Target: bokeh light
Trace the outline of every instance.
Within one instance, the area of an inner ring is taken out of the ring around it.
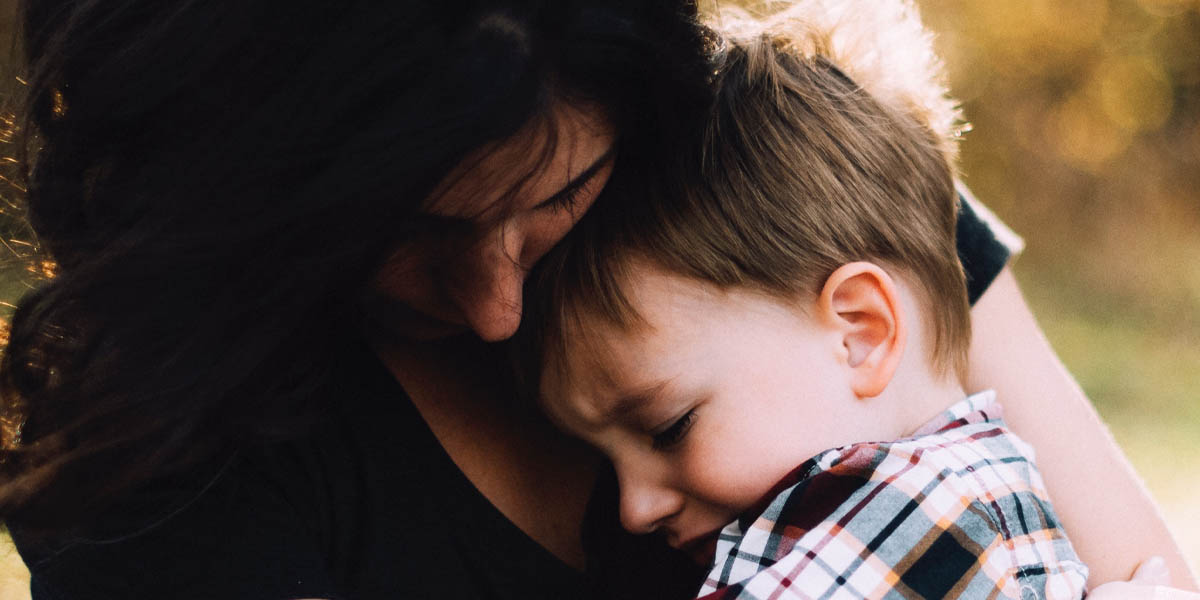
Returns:
[[[946,61],[953,89],[974,127],[962,146],[962,176],[975,193],[1027,239],[1027,249],[1013,266],[1047,336],[1091,398],[1149,486],[1194,566],[1200,558],[1200,456],[1193,450],[1200,439],[1200,69],[1200,0],[1022,0],[1002,3],[953,0],[917,0],[924,19],[938,33],[938,46]]]

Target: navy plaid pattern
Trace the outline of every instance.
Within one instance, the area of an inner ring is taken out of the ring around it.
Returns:
[[[758,505],[721,532],[712,569],[699,595],[706,599],[782,599],[1047,598],[1084,598],[1087,570],[1074,551],[1052,509],[1040,475],[1034,464],[1032,448],[1005,427],[993,391],[965,398],[908,438],[889,443],[862,443],[823,452],[794,470]]]

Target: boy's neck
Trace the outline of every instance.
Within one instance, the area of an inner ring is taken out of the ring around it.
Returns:
[[[955,370],[936,369],[931,360],[933,339],[929,332],[928,321],[922,311],[924,306],[904,277],[897,277],[896,284],[902,298],[902,318],[909,324],[907,345],[899,366],[882,394],[876,398],[875,406],[884,411],[888,416],[893,433],[898,437],[908,436],[951,406],[966,397],[963,384]]]
[[[951,406],[966,397],[966,393],[958,378],[952,375],[945,377],[936,376],[931,368],[922,369],[900,369],[878,400],[892,409],[893,425],[896,437],[907,437]]]

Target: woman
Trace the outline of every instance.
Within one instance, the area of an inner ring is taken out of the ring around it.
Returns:
[[[690,587],[688,567],[650,542],[619,534],[596,457],[549,427],[534,410],[515,402],[495,341],[509,337],[519,322],[523,274],[587,210],[614,169],[648,169],[676,143],[686,143],[688,115],[706,105],[706,39],[691,3],[602,2],[340,3],[118,1],[67,2],[22,2],[29,98],[24,141],[30,217],[59,274],[19,305],[3,370],[6,417],[16,425],[6,434],[0,507],[30,568],[34,598],[174,597],[574,597],[611,594],[611,579],[656,598]],[[1159,519],[1121,460],[1090,408],[1047,348],[1006,271],[976,305],[972,387],[1001,387],[1015,428],[1038,445],[1046,478],[1097,582],[1122,577],[1145,555],[1174,551]],[[984,227],[971,236],[984,249],[966,250],[978,282],[992,278],[1007,256]],[[1116,506],[1132,532],[1114,554],[1105,528]],[[1075,476],[1111,491],[1103,508],[1077,493]],[[1072,431],[1048,431],[1035,417],[1061,418]]]

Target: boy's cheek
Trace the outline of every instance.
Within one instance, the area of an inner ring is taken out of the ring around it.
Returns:
[[[746,460],[737,460],[742,457],[726,454],[722,456],[709,456],[704,459],[685,461],[681,474],[688,483],[690,495],[706,504],[723,509],[730,521],[760,499],[782,476],[775,477],[769,468],[764,468],[762,461]]]

